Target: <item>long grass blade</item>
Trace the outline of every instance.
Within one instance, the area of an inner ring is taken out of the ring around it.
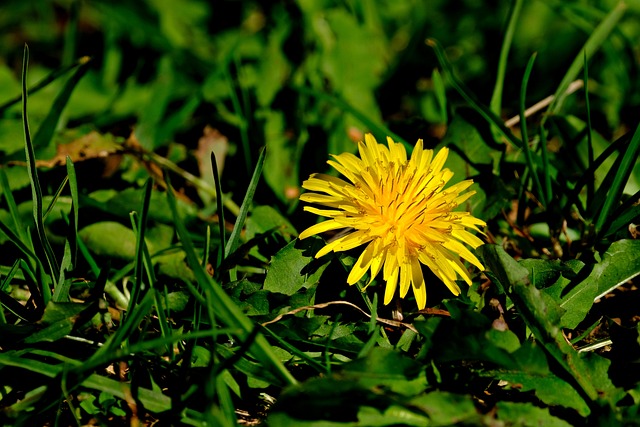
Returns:
[[[594,162],[594,153],[592,133],[591,115],[589,95],[588,59],[585,50],[584,55],[584,79],[583,77],[584,84],[585,102],[587,126],[587,168],[590,170]],[[594,187],[594,183],[595,179],[592,178],[587,181],[587,206],[593,198],[595,190]]]
[[[604,232],[604,226],[610,219],[612,211],[617,207],[616,205],[620,202],[623,191],[635,164],[640,154],[640,125],[638,125],[627,149],[624,153],[620,153],[621,158],[622,157],[619,168],[615,170],[615,176],[612,184],[608,191],[602,208],[599,212],[595,225],[596,233]]]
[[[591,166],[585,170],[574,186],[572,193],[568,197],[569,203],[576,203],[577,206],[578,195],[593,177],[597,169],[611,156],[615,153],[621,151],[627,147],[631,140],[631,133],[629,132],[608,145],[600,155],[596,158]],[[600,201],[598,195],[597,191],[594,197],[586,208],[582,209],[591,213],[587,214],[590,218],[595,217],[595,213],[603,203],[604,197]]]
[[[523,4],[523,0],[514,0],[509,15],[509,20],[506,29],[499,57],[496,80],[490,104],[490,110],[498,116],[501,114],[502,97],[507,64],[509,53],[513,40],[517,24]]]
[[[538,171],[533,159],[530,147],[529,148],[527,125],[525,114],[526,104],[526,93],[528,81],[537,55],[534,53],[529,60],[523,78],[521,85],[519,109],[522,138],[522,144],[527,166],[530,171],[535,189],[538,198],[546,208],[547,205],[547,199],[539,178]]]
[[[216,201],[218,218],[220,241],[220,245],[218,250],[216,270],[219,268],[223,261],[225,256],[226,238],[226,233],[224,215],[223,197],[216,156],[212,151],[211,158],[214,181],[216,192]]]
[[[25,141],[26,161],[31,184],[34,222],[39,241],[45,256],[46,263],[51,282],[55,280],[59,277],[59,267],[52,248],[45,232],[43,217],[42,192],[36,168],[34,146],[31,139],[28,121],[27,108],[27,77],[29,57],[29,50],[27,45],[25,45],[23,58],[22,81],[22,92],[23,98],[22,109],[23,125]],[[41,283],[45,306],[51,298],[51,291],[46,283]]]
[[[67,177],[70,188],[72,203],[72,211],[69,219],[67,237],[65,241],[63,257],[61,262],[60,275],[54,290],[53,299],[54,302],[69,301],[70,279],[66,278],[66,272],[71,271],[76,264],[77,259],[78,207],[78,191],[77,182],[74,165],[69,156],[66,157]]]
[[[446,89],[444,81],[440,73],[436,67],[432,74],[432,78],[435,96],[437,101],[440,108],[440,113],[441,119],[444,124],[449,122],[447,102],[446,93]]]
[[[542,170],[543,185],[544,193],[546,197],[546,203],[545,205],[548,209],[553,199],[553,191],[552,187],[551,178],[553,172],[552,167],[549,160],[547,144],[547,135],[544,126],[540,126],[539,129],[540,150],[541,154]],[[557,176],[557,170],[556,173]]]
[[[636,218],[640,217],[640,205],[636,204],[640,197],[640,190],[623,203],[612,215],[611,225],[604,229],[603,232],[606,232],[605,237],[611,236],[612,235],[624,227],[629,227],[629,225],[632,221],[636,221]]]
[[[254,195],[261,176],[266,153],[266,149],[262,148],[253,174],[246,193],[238,216],[234,225],[234,228],[225,247],[225,259],[238,248],[240,240],[240,235],[253,200]]]
[[[41,148],[47,147],[51,141],[53,137],[65,107],[69,101],[72,93],[76,86],[89,69],[89,61],[79,66],[72,76],[65,83],[61,91],[56,97],[47,115],[35,134],[33,138],[33,143],[34,147]]]
[[[171,327],[167,319],[168,315],[163,307],[164,306],[168,312],[168,304],[162,304],[162,289],[157,289],[156,287],[154,294],[155,310],[158,317],[158,323],[160,327],[160,332],[163,337],[170,337],[172,333]],[[142,246],[142,251],[144,270],[146,272],[147,282],[150,288],[155,288],[157,282],[151,256],[144,240]],[[170,345],[166,347],[169,358],[172,362],[175,356]],[[138,234],[139,225],[132,223],[134,233]],[[139,223],[144,223],[141,218]]]
[[[139,299],[143,284],[144,260],[143,250],[145,243],[146,222],[150,203],[151,194],[152,186],[151,188],[152,179],[148,178],[144,186],[141,212],[138,219],[136,234],[137,238],[136,243],[136,253],[134,267],[134,272],[135,282],[133,286],[132,292],[127,311],[127,314],[131,313],[135,308]]]
[[[47,87],[48,85],[67,73],[78,67],[83,65],[90,61],[90,57],[84,56],[70,65],[62,67],[53,71],[44,78],[28,89],[28,92],[32,95]],[[1,104],[0,105],[0,114],[12,106],[21,102],[23,96],[19,95]]]
[[[58,200],[61,196],[68,182],[68,176],[63,179],[63,180],[56,191],[52,196],[51,202],[49,204],[43,214],[43,220],[46,220],[48,216],[54,209]]]

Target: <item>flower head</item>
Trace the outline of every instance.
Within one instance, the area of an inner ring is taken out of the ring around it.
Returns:
[[[482,244],[481,240],[466,229],[477,230],[486,223],[467,212],[453,210],[473,195],[474,191],[463,192],[474,182],[466,180],[444,188],[454,173],[443,167],[448,154],[448,148],[443,148],[434,156],[433,150],[423,149],[422,140],[418,140],[409,159],[403,145],[387,137],[388,147],[378,143],[371,134],[366,134],[365,141],[358,144],[360,158],[350,153],[335,155],[327,162],[348,180],[322,174],[314,174],[301,185],[308,191],[300,196],[300,200],[322,206],[327,209],[305,206],[304,210],[330,219],[312,226],[300,233],[300,239],[331,230],[347,229],[352,230],[330,242],[316,254],[316,259],[330,252],[346,251],[362,245],[366,246],[354,265],[347,279],[348,284],[355,284],[370,270],[370,283],[381,271],[386,284],[384,303],[389,304],[399,286],[400,297],[404,298],[411,286],[420,310],[426,306],[426,292],[422,264],[426,265],[456,296],[461,292],[456,280],[460,277],[471,285],[470,273],[461,262],[460,257],[484,271],[479,260],[463,243],[475,248]]]

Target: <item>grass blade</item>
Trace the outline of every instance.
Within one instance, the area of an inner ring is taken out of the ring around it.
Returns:
[[[22,94],[23,98],[22,107],[22,113],[27,167],[31,184],[33,208],[33,215],[37,233],[40,244],[45,255],[46,264],[48,268],[48,272],[52,281],[59,277],[59,267],[52,248],[45,232],[43,217],[42,192],[37,172],[34,148],[30,135],[27,112],[27,82],[26,84],[29,56],[29,50],[27,45],[25,45],[23,58],[22,81]],[[51,298],[51,290],[47,284],[43,283],[41,285],[45,306]]]
[[[74,165],[68,155],[66,159],[67,173],[67,178],[69,183],[72,201],[72,214],[68,223],[68,228],[67,237],[65,241],[63,258],[61,264],[60,276],[54,290],[53,301],[56,302],[69,301],[70,279],[66,279],[66,272],[72,270],[76,264],[77,257],[78,209],[78,189]]]
[[[53,195],[51,201],[46,209],[43,214],[43,220],[46,220],[48,216],[53,210],[57,202],[68,182],[68,177],[65,177],[54,194]]]
[[[89,62],[87,61],[80,66],[64,85],[62,90],[56,97],[47,115],[41,124],[33,138],[33,145],[39,149],[47,147],[51,141],[55,133],[58,123],[75,87],[88,70],[88,66]]]
[[[522,144],[527,166],[530,171],[537,196],[545,208],[548,206],[547,201],[547,196],[543,190],[538,174],[536,166],[534,163],[528,140],[527,125],[525,114],[526,105],[526,91],[529,78],[537,55],[534,53],[527,64],[521,85],[519,110],[522,138]]]
[[[576,204],[578,207],[578,195],[593,177],[597,169],[612,155],[623,150],[631,141],[631,133],[629,132],[619,138],[607,146],[604,150],[594,161],[592,165],[585,170],[574,186],[572,192],[568,196],[568,202]],[[587,207],[581,210],[590,212],[587,216],[592,219],[603,203],[603,200],[599,200],[598,194],[598,190]],[[601,184],[600,187],[604,189]]]
[[[546,200],[545,207],[549,208],[551,203],[553,199],[553,193],[552,186],[551,182],[552,170],[549,160],[547,144],[547,139],[546,132],[543,126],[539,126],[539,142],[541,154],[542,167],[543,185],[544,193],[546,196]],[[556,174],[557,177],[557,171]]]
[[[449,122],[446,93],[446,89],[443,78],[437,68],[435,68],[432,74],[432,79],[434,88],[434,92],[440,108],[441,119],[444,124]]]
[[[222,199],[223,195],[222,194],[221,183],[218,170],[217,160],[214,153],[212,151],[211,156],[212,167],[216,192],[216,201],[218,216],[220,239],[220,245],[217,256],[217,262],[216,269],[218,269],[224,260],[226,243],[226,233],[224,217],[224,208]]]
[[[589,98],[588,81],[588,60],[585,50],[584,55],[584,79],[583,77],[584,86],[587,127],[587,153],[588,161],[587,168],[590,169],[594,162],[594,153],[592,133],[591,114]],[[587,181],[587,206],[593,198],[595,190],[594,186],[595,177]]]
[[[611,225],[602,232],[606,232],[605,237],[611,236],[623,227],[627,226],[638,217],[640,216],[640,205],[636,204],[640,196],[640,191],[638,191],[621,205],[612,215]]]
[[[234,226],[234,228],[225,247],[224,256],[225,259],[238,248],[240,238],[240,234],[244,225],[247,215],[252,203],[253,197],[260,179],[264,163],[266,152],[266,148],[261,149],[257,164],[250,182]]]
[[[72,65],[65,66],[51,72],[51,73],[41,80],[28,90],[30,94],[34,94],[46,87],[51,83],[72,70],[87,63],[90,59],[87,55],[75,61]],[[23,96],[19,95],[14,98],[0,104],[0,114],[12,106],[21,102]]]
[[[138,302],[143,282],[142,278],[144,265],[143,256],[143,249],[145,245],[145,241],[146,221],[150,204],[151,192],[151,185],[152,179],[148,178],[144,185],[141,213],[138,219],[136,234],[137,238],[136,243],[136,253],[134,265],[134,274],[135,280],[128,306],[127,314],[131,313],[134,309]]]
[[[496,81],[490,104],[490,110],[498,116],[502,113],[501,112],[502,96],[507,63],[510,49],[515,31],[517,22],[519,18],[523,2],[522,0],[515,0],[512,5],[507,26],[500,53],[497,71]]]
[[[602,208],[599,212],[595,225],[596,233],[605,232],[604,226],[610,219],[611,213],[616,207],[620,200],[626,184],[640,153],[640,125],[638,125],[627,149],[624,153],[620,153],[621,159],[620,166],[615,172],[615,176],[612,184],[608,191]]]

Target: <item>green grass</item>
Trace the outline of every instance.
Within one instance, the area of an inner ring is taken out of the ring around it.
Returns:
[[[640,125],[636,117],[640,98],[637,75],[638,7],[633,3],[520,1],[491,6],[463,0],[453,13],[447,2],[222,2],[72,2],[6,2],[0,40],[0,414],[1,425],[267,425],[271,426],[520,425],[632,425],[640,413],[639,316]],[[419,137],[428,149],[449,146],[452,183],[473,178],[476,195],[462,207],[487,223],[478,255],[487,271],[472,270],[473,283],[456,298],[426,269],[427,309],[418,311],[412,297],[383,306],[381,278],[348,286],[345,282],[359,249],[314,259],[330,235],[296,239],[314,220],[297,200],[310,173],[329,173],[328,155],[354,151],[367,131],[382,141],[387,135],[411,149]],[[526,109],[551,95],[540,111],[530,114]],[[583,79],[580,91],[567,90],[577,79]]]

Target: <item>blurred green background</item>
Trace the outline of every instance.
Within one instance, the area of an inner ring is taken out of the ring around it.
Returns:
[[[85,76],[80,80],[62,114],[53,139],[42,138],[35,154],[40,159],[53,159],[57,142],[67,142],[96,129],[103,137],[128,138],[132,132],[142,149],[159,152],[194,172],[198,142],[206,128],[225,142],[224,192],[245,189],[261,146],[269,146],[264,175],[269,189],[258,194],[258,201],[276,200],[284,210],[295,206],[300,183],[310,172],[324,170],[327,154],[353,150],[364,132],[383,124],[410,143],[421,137],[432,147],[440,140],[459,99],[451,92],[446,107],[439,103],[433,80],[437,63],[432,50],[424,42],[430,36],[443,44],[458,74],[484,104],[489,104],[496,78],[496,69],[510,4],[506,1],[277,1],[255,2],[249,1],[151,0],[143,1],[4,1],[0,16],[0,105],[18,96],[23,46],[27,42],[31,51],[29,86],[85,57],[92,58]],[[525,2],[506,70],[503,117],[517,115],[518,91],[526,61],[533,52],[539,52],[527,93],[532,103],[553,93],[568,66],[594,27],[617,2],[611,1],[546,1]],[[629,2],[627,16],[590,66],[594,128],[606,135],[618,132],[638,113],[637,45],[639,2]],[[3,108],[0,120],[0,151],[6,161],[24,159],[19,105]],[[38,128],[64,84],[66,79],[57,79],[30,97],[29,115],[32,130]],[[14,189],[27,184],[26,176],[15,170],[10,177]]]

